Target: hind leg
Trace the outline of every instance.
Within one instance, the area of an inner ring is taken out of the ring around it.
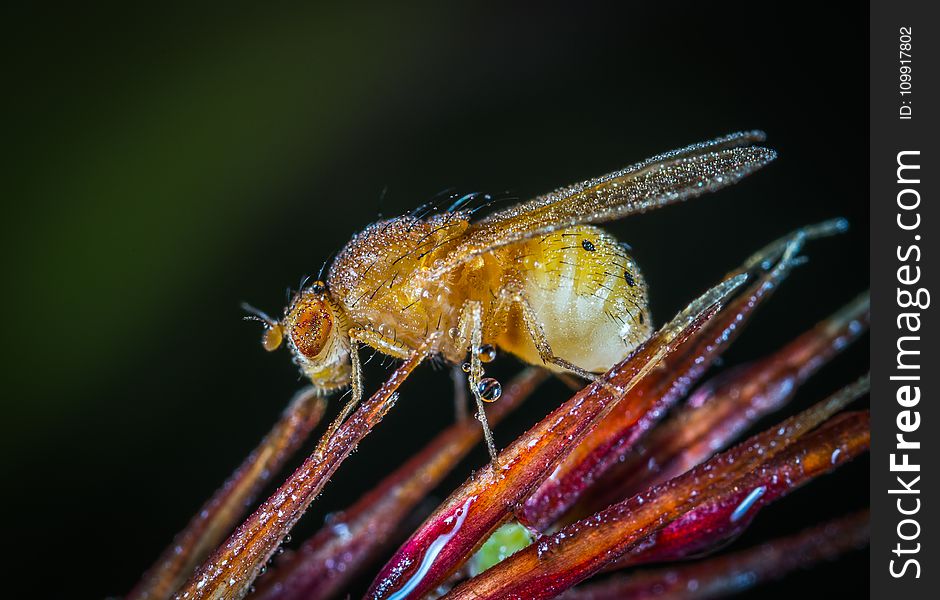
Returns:
[[[610,383],[603,380],[601,376],[585,369],[555,354],[547,338],[543,327],[536,313],[524,292],[518,290],[516,286],[510,285],[505,287],[499,294],[494,312],[505,326],[512,305],[519,307],[525,329],[543,363],[557,366],[565,370],[569,374],[576,375],[591,382],[597,382],[604,386],[610,393],[617,395],[620,391]],[[566,383],[573,389],[579,390],[581,386],[575,386],[570,379]]]
[[[547,364],[552,364],[590,381],[596,381],[600,378],[594,373],[590,372],[559,356],[554,353],[536,314],[524,292],[520,291],[515,285],[507,285],[501,290],[495,303],[494,318],[505,325],[509,316],[511,307],[515,305],[519,307],[526,330],[542,361]]]

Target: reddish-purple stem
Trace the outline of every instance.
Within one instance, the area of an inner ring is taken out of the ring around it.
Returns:
[[[756,477],[761,484],[755,487],[741,486],[724,491],[705,504],[681,516],[654,534],[609,567],[614,569],[642,563],[664,562],[701,554],[721,546],[741,534],[750,524],[758,512],[767,505],[797,489],[804,482],[791,475],[788,464],[799,464],[801,452],[807,447],[833,447],[830,456],[830,463],[834,467],[854,457],[860,449],[847,440],[840,445],[833,444],[833,440],[840,440],[840,432],[847,430],[857,431],[868,427],[868,412],[856,412],[837,415],[803,438],[798,444],[761,466]]]
[[[867,393],[869,384],[867,376],[827,400],[664,484],[568,526],[551,536],[547,536],[451,591],[446,597],[451,600],[514,599],[534,600],[553,597],[597,572],[679,517],[733,490],[741,490],[750,495],[759,487],[769,485],[775,476],[796,486],[832,469],[868,448],[869,439],[867,413],[858,418],[839,418],[824,435],[801,438],[860,394]],[[787,458],[771,464],[772,459],[785,453]],[[749,511],[751,500],[738,510]]]
[[[558,598],[565,600],[706,600],[724,597],[785,576],[795,570],[808,568],[824,561],[831,560],[847,552],[863,548],[868,543],[870,531],[868,510],[819,525],[794,535],[773,540],[755,547],[718,557],[675,567],[631,573],[570,590]]]
[[[587,387],[557,409],[499,454],[499,470],[489,466],[479,471],[445,501],[405,543],[379,573],[366,596],[372,598],[393,598],[420,597],[441,583],[501,524],[511,515],[514,507],[532,492],[591,428],[609,413],[623,395],[660,364],[668,353],[684,346],[717,313],[719,304],[740,285],[743,278],[739,277],[727,281],[710,291],[640,348],[633,356],[616,366],[598,382]],[[621,395],[614,397],[610,388],[620,388]]]
[[[333,515],[326,525],[296,551],[275,562],[275,568],[259,580],[258,591],[251,597],[260,600],[314,600],[334,597],[393,540],[399,525],[415,507],[480,440],[483,431],[476,420],[465,419],[442,431],[420,452],[406,462],[347,510]],[[509,383],[499,401],[488,406],[488,421],[495,425],[518,406],[549,374],[543,369],[527,368]]]
[[[692,395],[676,414],[654,430],[641,442],[642,450],[629,455],[610,470],[574,512],[579,515],[590,514],[685,472],[725,447],[743,431],[761,418],[785,405],[803,382],[846,346],[867,331],[870,315],[869,295],[865,293],[769,357],[722,375],[704,385]]]
[[[606,472],[626,458],[637,441],[654,426],[676,401],[683,397],[737,336],[757,307],[768,298],[793,267],[793,261],[788,258],[779,262],[776,267],[765,274],[710,322],[688,347],[667,357],[662,368],[632,389],[611,413],[591,431],[579,445],[573,449],[554,471],[525,502],[516,513],[517,518],[532,530],[545,531],[573,506],[586,489],[595,484]]]
[[[428,352],[426,346],[418,350],[398,368],[376,393],[332,433],[328,432],[315,450],[305,461],[203,564],[175,596],[176,600],[210,599],[240,599],[250,591],[253,582],[290,531],[339,466],[369,431],[381,420],[397,399],[396,389],[422,361]]]
[[[232,530],[248,509],[256,500],[261,489],[306,439],[325,413],[326,401],[309,388],[296,395],[275,425],[258,446],[205,504],[160,556],[128,595],[126,600],[166,600],[183,584],[197,566]]]

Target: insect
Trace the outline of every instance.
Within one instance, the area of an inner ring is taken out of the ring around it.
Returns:
[[[373,223],[352,238],[334,259],[326,278],[300,288],[278,321],[256,310],[253,317],[265,323],[263,346],[271,351],[286,343],[303,374],[323,394],[351,386],[353,395],[341,414],[340,421],[350,414],[362,397],[360,345],[417,364],[432,354],[451,364],[464,366],[493,461],[497,455],[482,403],[499,398],[499,383],[484,376],[484,366],[500,348],[525,362],[593,380],[627,356],[652,333],[652,322],[647,305],[647,285],[639,268],[625,246],[603,230],[591,225],[654,209],[730,185],[773,160],[776,152],[753,144],[765,140],[762,131],[741,132],[668,152],[598,178],[572,185],[475,220],[476,205],[487,196],[466,195],[445,208],[432,203],[404,216]]]

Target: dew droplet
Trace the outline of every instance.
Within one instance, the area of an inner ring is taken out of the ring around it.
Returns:
[[[835,465],[836,464],[841,453],[841,448],[837,448],[831,453],[830,460],[831,464]]]
[[[734,523],[740,520],[757,502],[764,494],[766,491],[766,486],[760,486],[750,491],[748,494],[734,510],[730,518],[731,522]]]
[[[478,385],[478,390],[484,401],[493,402],[499,399],[502,393],[501,383],[493,378],[483,378]]]
[[[469,373],[471,370],[471,364],[468,362],[463,362],[461,365],[461,370],[466,373]]]
[[[478,355],[481,362],[486,363],[492,362],[496,357],[496,349],[492,345],[486,344],[479,348]]]

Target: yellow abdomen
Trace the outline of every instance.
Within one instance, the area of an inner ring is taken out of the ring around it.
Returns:
[[[511,246],[504,251],[519,286],[542,328],[554,354],[588,371],[602,373],[624,358],[651,334],[651,320],[647,305],[646,285],[636,264],[623,245],[603,230],[589,226],[576,226]],[[542,360],[527,329],[519,307],[513,307],[506,328],[496,341],[499,346],[531,364],[542,365]],[[552,370],[563,371],[555,365],[544,365]]]

